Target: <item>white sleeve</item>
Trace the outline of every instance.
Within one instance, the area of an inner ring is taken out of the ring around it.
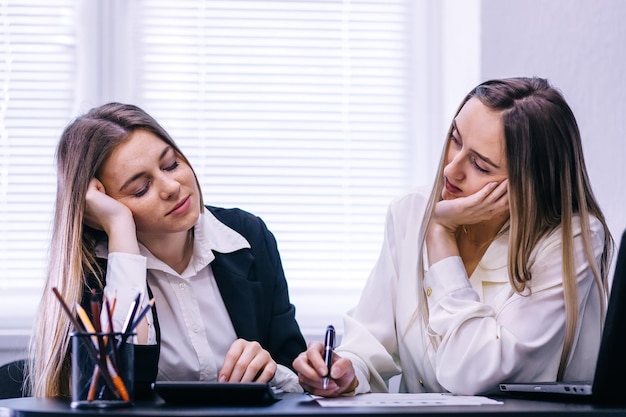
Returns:
[[[108,253],[107,271],[106,276],[106,285],[104,289],[104,294],[110,302],[115,300],[115,308],[113,314],[113,326],[115,331],[123,331],[123,327],[132,304],[138,294],[142,294],[141,304],[137,310],[137,314],[148,304],[149,300],[146,277],[147,273],[147,262],[145,256],[118,252]],[[153,324],[153,318],[150,310],[146,316],[149,324],[148,339],[147,344],[156,344],[156,333]],[[100,318],[103,324],[108,323],[108,319],[104,315]]]
[[[292,370],[285,366],[277,363],[277,369],[275,374],[273,378],[270,382],[270,385],[281,390],[285,392],[291,392],[302,393],[304,390],[300,385],[298,381],[298,376]]]
[[[425,278],[424,286],[427,296],[430,315],[429,320],[430,331],[441,338],[436,355],[436,370],[438,381],[448,390],[457,394],[477,394],[497,389],[497,384],[505,380],[555,380],[563,347],[565,323],[561,235],[559,231],[542,241],[535,252],[532,267],[531,294],[520,295],[511,288],[509,297],[497,311],[490,305],[483,303],[474,289],[470,285],[461,257],[449,257],[432,265]],[[583,256],[582,239],[577,232],[574,244],[577,267],[579,314],[585,312],[585,304],[590,297],[597,296],[590,267]],[[597,259],[602,251],[601,239],[593,239]]]
[[[390,210],[387,215],[383,246],[377,262],[370,275],[357,306],[346,314],[344,318],[344,334],[340,345],[335,351],[341,356],[350,359],[354,366],[359,383],[355,393],[371,392],[388,392],[387,383],[388,379],[401,372],[399,364],[395,362],[394,357],[398,350],[394,315],[396,300],[396,291],[398,276],[393,218]]]

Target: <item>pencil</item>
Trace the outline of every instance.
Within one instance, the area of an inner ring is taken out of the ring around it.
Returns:
[[[91,298],[90,302],[92,313],[92,320],[93,326],[95,330],[99,350],[101,353],[100,357],[103,358],[103,355],[106,355],[106,345],[107,341],[106,337],[102,334],[101,319],[101,307],[98,301],[97,296],[95,289],[91,289]]]
[[[99,378],[100,372],[100,365],[96,364],[93,371],[90,385],[87,396],[87,400],[90,401],[96,400],[95,399],[97,388],[97,382]]]
[[[98,333],[102,331],[100,318],[101,314],[101,308],[99,303],[97,297],[95,289],[91,289],[91,298],[90,303],[92,312],[93,322],[95,329]]]
[[[127,333],[132,333],[132,332],[140,323],[143,318],[148,312],[154,306],[155,300],[153,297],[148,303],[142,310],[135,320],[130,328]]]
[[[128,329],[132,326],[133,321],[139,307],[141,299],[141,293],[138,293],[137,295],[131,304],[131,308],[130,308],[124,323],[123,325],[122,332],[124,333],[128,333]]]
[[[102,364],[100,367],[103,374],[106,368],[107,371],[115,388],[113,391],[116,395],[121,397],[124,401],[129,401],[129,394],[121,378],[113,365],[109,356],[103,351],[101,351],[100,359]],[[95,328],[89,319],[86,312],[78,302],[76,306],[80,320],[82,320],[85,327],[88,332],[95,332]],[[96,344],[98,343],[98,338],[92,337],[92,342]]]
[[[98,302],[96,290],[92,288],[91,293],[91,298],[90,302],[92,314],[93,326],[98,334],[97,339],[98,347],[101,354],[99,355],[100,363],[99,365],[95,365],[92,375],[91,382],[87,397],[88,401],[93,401],[95,398],[101,366],[102,367],[107,365],[103,356],[106,351],[107,338],[101,334],[102,331],[100,318],[101,314],[101,307],[99,302]]]
[[[96,335],[96,329],[90,320],[86,312],[81,305],[77,303],[76,307],[79,318],[83,324],[86,332],[95,334],[91,338],[94,345],[99,353],[97,356],[92,377],[90,388],[88,392],[88,398],[89,402],[95,398],[95,390],[97,385],[98,369],[104,369],[107,365],[105,357],[106,355],[105,347],[101,336]],[[111,374],[111,381],[115,387],[116,386],[114,378]],[[92,300],[92,311],[95,310]],[[94,322],[96,319],[94,316]],[[84,344],[88,346],[88,343]]]
[[[139,325],[141,321],[148,312],[151,309],[155,302],[153,297],[148,303],[142,310],[133,323],[126,327],[129,329],[123,333],[121,338],[117,345],[119,350],[127,340],[132,334],[133,330]]]
[[[64,300],[57,288],[53,286],[52,290],[55,295],[59,301],[63,309],[70,320],[74,326],[76,331],[84,334],[85,330],[81,324],[76,318],[67,305]],[[115,389],[115,385],[111,377],[106,369],[102,369],[101,372],[102,376],[109,387],[115,394],[119,397]],[[98,363],[98,353],[96,348],[92,344],[86,343],[85,346],[88,353],[94,362],[94,363]]]
[[[83,325],[86,332],[94,334],[91,338],[96,348],[98,347],[98,340],[95,334],[97,333],[95,328],[83,307],[77,302],[76,307],[77,313]]]
[[[107,315],[108,323],[108,329],[107,329],[109,333],[113,333],[113,321],[112,316],[115,305],[116,300],[114,300],[114,304],[112,308],[107,297],[105,297],[105,307]],[[113,339],[111,348],[112,348],[113,359],[117,368],[120,369],[120,362],[118,356],[117,345]],[[106,346],[107,341],[106,339],[105,344]]]
[[[55,295],[59,301],[63,309],[74,326],[77,332],[84,332],[84,328],[83,327],[80,323],[75,317],[63,299],[60,293],[56,287],[53,287],[52,290]]]
[[[112,379],[119,393],[123,400],[127,402],[130,401],[129,394],[124,384],[122,379],[117,372],[111,361],[107,355],[107,367],[112,377]]]

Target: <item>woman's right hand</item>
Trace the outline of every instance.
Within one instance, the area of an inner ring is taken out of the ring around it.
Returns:
[[[481,189],[472,195],[436,202],[434,213],[426,235],[426,242],[428,249],[429,266],[445,258],[460,255],[455,235],[458,228],[462,225],[468,225],[475,224],[489,220],[498,220],[502,225],[509,215],[508,191],[508,180],[499,183],[493,182],[487,184]]]
[[[93,178],[89,183],[85,199],[86,199],[84,222],[89,227],[99,230],[103,230],[108,233],[116,219],[127,217],[132,218],[132,214],[128,208],[118,201],[107,195],[104,185],[97,179]]]
[[[85,211],[83,221],[85,225],[98,230],[103,230],[107,235],[109,239],[109,252],[114,252],[139,253],[136,235],[136,228],[132,213],[129,208],[122,203],[107,195],[104,185],[97,179],[93,178],[89,183],[85,198]]]
[[[358,383],[352,362],[334,353],[330,373],[330,378],[326,389],[323,388],[323,379],[327,374],[328,371],[323,358],[323,344],[319,342],[314,342],[309,345],[307,350],[301,353],[293,362],[294,369],[298,372],[299,382],[304,390],[314,395],[329,397],[335,397],[341,395],[342,393],[354,391]]]
[[[508,216],[509,207],[508,202],[508,180],[505,179],[499,183],[495,182],[489,183],[472,195],[446,200],[442,200],[436,203],[433,222],[440,225],[453,234],[460,225],[467,225],[474,224],[500,217],[504,219]]]

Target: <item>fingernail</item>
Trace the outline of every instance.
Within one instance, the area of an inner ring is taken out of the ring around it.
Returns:
[[[225,375],[221,375],[220,377],[219,375],[219,380],[217,380],[221,383],[228,381],[226,380],[226,376]]]

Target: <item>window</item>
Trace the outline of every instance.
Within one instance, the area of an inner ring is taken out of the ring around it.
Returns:
[[[0,328],[28,329],[39,298],[46,261],[50,222],[56,189],[53,157],[57,140],[63,127],[72,116],[75,102],[77,70],[77,5],[73,0],[22,0],[18,2],[0,2],[0,83],[2,89],[2,102],[0,108],[0,295],[0,317],[11,319],[2,321]]]
[[[241,208],[262,217],[277,239],[298,319],[306,335],[321,335],[329,322],[342,329],[341,315],[355,303],[380,250],[386,208],[390,201],[412,184],[430,182],[429,174],[438,158],[440,143],[426,140],[439,130],[439,107],[427,108],[422,104],[438,91],[440,51],[427,43],[442,14],[438,2],[401,0],[277,0],[273,1],[235,0],[98,0],[79,2],[71,0],[0,1],[0,81],[3,92],[0,113],[0,317],[11,317],[0,324],[0,330],[29,330],[44,278],[51,217],[55,193],[54,151],[61,131],[72,117],[106,101],[135,102],[154,116],[168,130],[191,161],[199,177],[207,204]],[[416,89],[423,97],[417,101]]]
[[[302,331],[322,333],[329,322],[341,327],[341,314],[354,304],[380,250],[386,208],[391,199],[408,186],[409,139],[407,93],[409,89],[407,3],[401,0],[378,3],[370,1],[245,1],[173,2],[148,0],[136,7],[135,82],[138,102],[161,122],[185,151],[197,171],[207,204],[245,209],[262,217],[276,236]]]

